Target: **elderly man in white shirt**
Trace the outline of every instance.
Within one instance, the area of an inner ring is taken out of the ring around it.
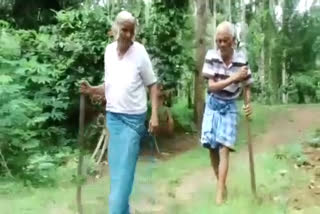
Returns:
[[[153,71],[151,62],[147,52],[142,44],[134,41],[136,26],[136,19],[128,11],[121,11],[116,18],[113,27],[113,34],[115,37],[115,41],[106,47],[104,59],[105,67],[104,85],[93,87],[84,81],[81,85],[80,91],[85,94],[94,96],[98,95],[106,97],[107,126],[110,134],[108,153],[108,159],[110,172],[109,214],[129,214],[129,199],[132,189],[137,160],[140,148],[140,142],[146,131],[144,123],[146,119],[147,105],[147,100],[146,87],[149,88],[152,107],[150,123],[149,124],[149,132],[154,132],[158,125],[157,106],[157,78]]]

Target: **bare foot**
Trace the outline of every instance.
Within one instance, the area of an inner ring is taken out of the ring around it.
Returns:
[[[225,202],[219,197],[217,197],[216,200],[216,205],[220,206],[221,205]]]
[[[228,198],[228,191],[226,186],[224,190],[223,199],[226,201]]]
[[[226,186],[225,188],[221,189],[223,190],[217,189],[216,200],[216,204],[218,205],[222,205],[227,199],[227,194],[228,196],[227,190]]]
[[[219,190],[217,190],[216,197],[216,204],[218,205],[222,205],[224,201],[223,198],[223,191]]]

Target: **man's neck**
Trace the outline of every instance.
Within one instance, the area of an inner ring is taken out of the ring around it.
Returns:
[[[230,53],[224,56],[220,56],[222,57],[222,59],[227,66],[231,64],[233,55],[234,50],[233,52],[233,49]]]
[[[128,43],[122,43],[118,42],[117,50],[118,50],[119,55],[124,55],[132,44],[132,42]]]

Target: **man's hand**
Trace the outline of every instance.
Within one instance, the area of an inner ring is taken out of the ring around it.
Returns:
[[[97,94],[93,94],[95,95],[90,96],[90,99],[92,103],[93,104],[97,105],[98,104],[104,104],[105,100],[105,97]]]
[[[249,118],[250,119],[252,118],[250,117],[252,113],[252,109],[250,104],[245,105],[243,106],[243,110],[245,114],[245,116]]]
[[[149,128],[148,132],[152,133],[152,134],[156,133],[156,131],[159,125],[158,118],[157,114],[152,114],[151,117],[149,124]]]
[[[91,95],[92,91],[92,88],[90,84],[86,81],[82,81],[80,84],[80,93],[84,94],[85,95]]]
[[[236,72],[232,75],[233,82],[240,82],[246,79],[248,75],[248,67],[246,66],[242,66],[240,69],[240,71]]]

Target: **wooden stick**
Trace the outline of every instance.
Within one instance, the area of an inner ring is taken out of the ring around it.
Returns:
[[[250,167],[251,188],[252,192],[255,197],[257,196],[256,189],[255,172],[254,165],[254,161],[252,145],[252,137],[251,133],[250,120],[249,116],[246,116],[245,125],[246,125],[248,142],[249,161]],[[249,101],[244,89],[244,99],[245,105],[248,105],[249,103]]]
[[[102,143],[105,136],[105,128],[103,128],[103,130],[99,139],[98,143],[92,156],[91,155],[91,159],[94,159],[98,152],[99,148],[100,148]]]
[[[78,167],[77,174],[78,172],[77,193],[77,197],[76,202],[77,200],[77,206],[78,212],[79,214],[83,214],[82,197],[82,178],[83,158],[83,153],[84,135],[84,131],[85,109],[85,97],[82,93],[80,96],[80,106],[79,125],[79,134],[78,138],[79,148],[79,156]]]
[[[158,153],[159,155],[160,153],[160,152],[157,142],[156,136],[154,136],[154,141],[156,149]]]
[[[105,153],[106,147],[107,149],[108,141],[108,137],[109,139],[108,134],[106,130],[105,135],[104,143],[102,149],[100,153],[100,156],[97,162],[95,163],[99,164],[101,162],[102,158]]]

